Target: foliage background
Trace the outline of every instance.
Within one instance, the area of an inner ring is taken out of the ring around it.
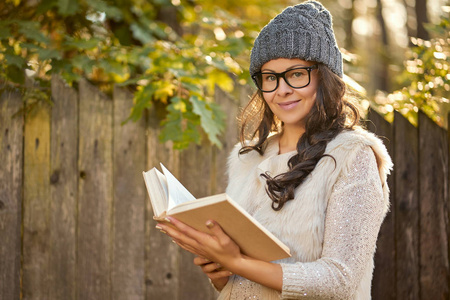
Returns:
[[[17,88],[25,95],[24,112],[30,112],[37,103],[44,101],[50,103],[49,90],[51,74],[59,74],[68,84],[76,87],[80,78],[86,78],[107,93],[111,93],[113,85],[127,86],[134,94],[134,105],[128,120],[138,120],[147,108],[156,107],[162,126],[161,141],[174,141],[174,148],[183,149],[193,142],[199,144],[204,132],[212,143],[220,147],[219,135],[224,130],[225,116],[213,100],[214,91],[217,86],[231,94],[236,85],[249,83],[248,60],[252,43],[261,27],[286,6],[298,3],[290,0],[273,1],[263,0],[236,1],[182,0],[8,0],[0,2],[0,90]],[[450,27],[448,2],[441,0],[394,0],[339,0],[322,2],[332,12],[337,40],[344,54],[346,79],[361,95],[361,103],[364,108],[372,107],[390,118],[394,110],[398,110],[414,123],[420,109],[444,127],[449,107],[450,77],[448,73],[450,58]]]

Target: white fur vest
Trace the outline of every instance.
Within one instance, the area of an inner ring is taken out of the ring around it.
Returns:
[[[385,180],[392,167],[392,162],[383,143],[373,134],[359,128],[355,130],[341,132],[338,136],[328,143],[325,153],[335,158],[325,157],[320,160],[313,171],[295,191],[295,198],[287,202],[280,211],[273,210],[271,206],[272,202],[266,192],[266,181],[259,174],[267,172],[272,176],[288,171],[287,162],[290,157],[296,153],[295,151],[278,155],[278,135],[269,138],[267,147],[263,156],[254,151],[241,155],[237,155],[241,145],[236,145],[229,158],[228,165],[229,184],[226,192],[249,212],[264,226],[287,245],[291,250],[292,258],[276,261],[280,263],[311,262],[320,259],[322,252],[327,205],[334,185],[341,174],[346,174],[350,172],[349,168],[357,153],[363,148],[368,146],[373,149],[377,162],[383,190],[384,198],[381,202],[384,215],[388,210],[389,204],[389,190]],[[363,277],[367,282],[361,285],[358,289],[369,289],[369,291],[357,291],[356,294],[370,295],[370,285],[373,268],[373,262]],[[262,299],[275,299],[268,290],[267,296]],[[228,285],[222,292],[220,299],[228,299],[222,294],[227,292]]]

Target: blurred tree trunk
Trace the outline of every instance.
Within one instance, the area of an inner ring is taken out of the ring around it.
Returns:
[[[389,51],[389,44],[387,32],[386,23],[383,16],[382,11],[383,8],[381,0],[377,0],[376,15],[377,20],[380,27],[380,32],[381,44],[377,48],[377,53],[379,57],[378,62],[378,66],[375,66],[376,71],[377,83],[376,89],[379,89],[385,91],[389,91],[389,75],[388,70],[389,64],[387,52]]]
[[[177,15],[178,12],[176,7],[172,5],[163,5],[163,6],[159,8],[157,15],[157,20],[161,21],[171,27],[177,34],[181,36],[183,33],[183,31],[179,21]]]
[[[424,25],[425,24],[429,22],[428,20],[427,11],[427,0],[416,0],[415,11],[416,9],[417,30],[417,34],[415,35],[419,38],[427,40],[429,39],[429,35],[427,31],[425,30]]]
[[[406,26],[409,43],[409,47],[413,46],[410,37],[416,37],[417,21],[416,17],[415,6],[410,5],[410,1],[406,0],[403,0],[403,4],[404,4],[407,16],[407,19]]]
[[[353,52],[354,48],[353,35],[352,25],[355,18],[356,17],[354,4],[354,0],[351,1],[352,4],[350,9],[346,9],[346,11],[344,21],[344,28],[346,35],[345,34],[344,48],[350,51],[351,52]]]

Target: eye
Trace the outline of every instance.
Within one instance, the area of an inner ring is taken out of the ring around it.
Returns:
[[[305,75],[306,71],[302,69],[303,70],[296,70],[289,74],[290,77],[293,78],[299,78]]]
[[[276,76],[273,74],[268,73],[266,74],[263,73],[262,76],[263,81],[268,82],[276,81]]]

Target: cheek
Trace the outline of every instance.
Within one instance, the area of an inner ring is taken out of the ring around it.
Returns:
[[[304,97],[311,103],[311,107],[316,102],[317,94],[317,88],[314,84],[314,86],[311,86],[311,88],[305,89],[304,92]]]
[[[263,93],[262,95],[262,99],[264,99],[264,101],[268,104],[272,103],[273,101],[274,95],[275,93],[273,92],[271,93]]]

